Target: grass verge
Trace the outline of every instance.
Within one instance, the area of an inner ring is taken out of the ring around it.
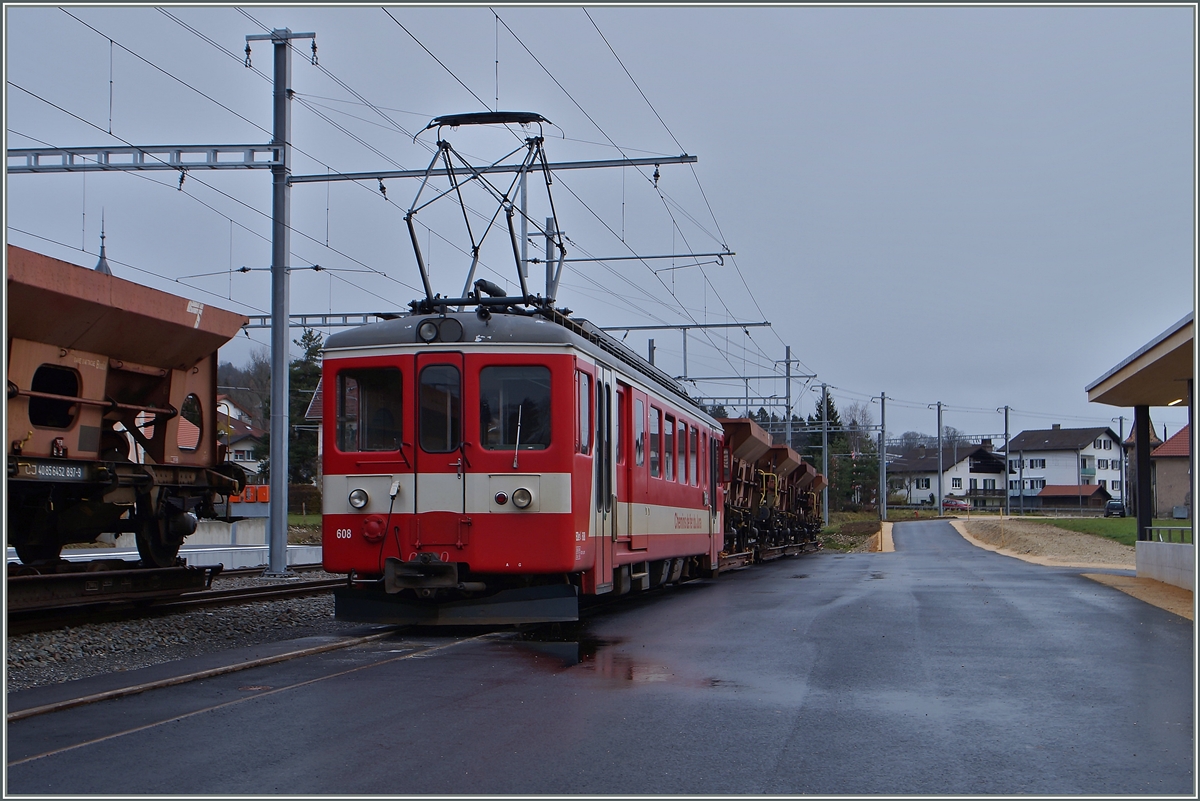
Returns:
[[[1068,530],[1096,535],[1108,538],[1129,546],[1134,546],[1136,541],[1136,519],[1131,517],[1124,518],[1044,518],[1029,521],[1045,523]],[[1189,525],[1189,521],[1184,521],[1165,519],[1154,519],[1152,526],[1163,526],[1178,527],[1182,525]],[[1184,542],[1192,542],[1191,531],[1184,532]]]

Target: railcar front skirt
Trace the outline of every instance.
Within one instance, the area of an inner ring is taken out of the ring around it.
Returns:
[[[443,602],[418,600],[389,594],[379,588],[342,587],[334,590],[336,619],[356,622],[437,626],[518,624],[546,622],[569,622],[578,620],[578,598],[575,586],[566,583],[504,590],[486,597]]]

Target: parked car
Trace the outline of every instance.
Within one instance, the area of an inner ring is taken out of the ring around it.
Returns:
[[[944,510],[967,511],[971,509],[971,505],[969,501],[960,498],[948,497],[943,500],[942,506]]]
[[[1122,501],[1118,500],[1109,500],[1106,504],[1104,511],[1104,517],[1126,517],[1126,510]]]

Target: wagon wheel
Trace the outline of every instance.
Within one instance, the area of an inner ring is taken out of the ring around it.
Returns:
[[[146,495],[138,498],[138,526],[135,537],[139,555],[147,566],[164,568],[175,566],[182,540],[173,536],[170,532],[166,517],[161,511],[155,514],[150,496]]]
[[[32,542],[27,541],[20,543],[15,543],[14,547],[20,561],[24,564],[39,562],[58,561],[62,547],[62,543]]]

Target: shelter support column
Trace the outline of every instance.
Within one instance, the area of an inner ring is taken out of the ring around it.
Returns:
[[[1151,481],[1150,438],[1150,423],[1149,406],[1134,406],[1134,423],[1136,474],[1137,485],[1136,490],[1136,501],[1137,541],[1146,541],[1149,537],[1148,530],[1152,524],[1153,508]]]

